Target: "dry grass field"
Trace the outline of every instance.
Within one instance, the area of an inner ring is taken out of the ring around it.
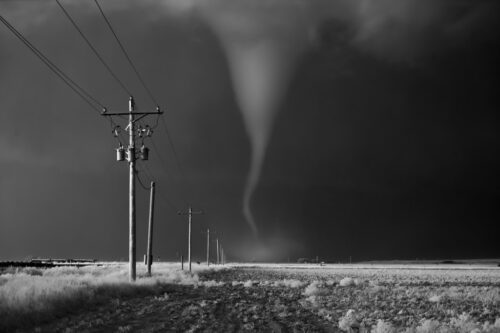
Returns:
[[[119,263],[106,263],[100,266],[41,268],[7,268],[0,272],[0,331],[77,332],[117,331],[121,332],[210,331],[342,332],[500,332],[500,269],[494,266],[448,265],[308,265],[234,264],[221,267],[194,265],[193,275],[181,270],[178,264],[154,263],[152,277],[146,277],[144,266],[138,265],[139,278],[136,283],[128,283],[127,265]]]

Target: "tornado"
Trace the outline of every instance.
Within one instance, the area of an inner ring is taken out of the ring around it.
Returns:
[[[475,38],[493,38],[497,35],[482,37],[485,20],[487,26],[496,27],[496,21],[487,14],[497,9],[498,5],[489,1],[482,2],[466,1],[456,4],[443,1],[420,0],[248,0],[164,0],[167,5],[181,13],[189,13],[201,18],[210,26],[220,42],[226,55],[237,103],[242,115],[251,146],[251,160],[243,196],[243,214],[254,234],[258,235],[258,228],[251,209],[252,196],[258,184],[273,126],[280,104],[286,91],[297,60],[309,43],[329,43],[333,45],[352,48],[381,60],[403,64],[413,64],[419,57],[435,53],[437,45],[446,45],[451,41],[458,44],[462,36],[459,32],[467,30],[475,31]],[[319,24],[327,20],[335,21],[335,30],[328,32],[328,24],[324,30],[333,37],[321,42]],[[463,15],[449,15],[450,10]],[[429,41],[433,41],[431,50],[427,45]]]
[[[276,115],[290,76],[292,62],[287,53],[270,41],[263,41],[256,44],[252,43],[245,45],[231,46],[227,51],[230,68],[236,96],[243,118],[246,130],[250,140],[251,148],[251,160],[243,196],[243,213],[245,218],[255,235],[257,235],[257,226],[251,210],[251,199],[259,180],[261,171]]]
[[[241,113],[251,146],[251,160],[243,194],[243,214],[254,235],[258,236],[258,228],[251,207],[252,196],[257,187],[277,112],[285,94],[296,62],[307,40],[307,15],[297,7],[281,1],[273,2],[261,2],[243,1],[233,6],[226,2],[219,2],[220,6],[211,5],[204,8],[204,16],[220,40],[226,55],[236,100]]]

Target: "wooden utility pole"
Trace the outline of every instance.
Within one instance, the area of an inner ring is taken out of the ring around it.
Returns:
[[[135,165],[135,123],[133,111],[134,111],[134,101],[132,97],[129,100],[129,149],[128,153],[129,159],[129,281],[136,281],[136,208],[135,185],[135,172],[136,174]]]
[[[210,251],[211,243],[216,243],[216,252],[215,250],[216,257],[214,261],[217,266],[220,262],[219,242],[217,237],[218,233],[215,231],[210,232],[210,231],[207,227],[207,266],[211,265],[210,264],[210,256],[211,252]]]
[[[209,260],[210,256],[210,231],[208,227],[207,229],[207,266],[211,265],[210,264]]]
[[[188,258],[189,268],[189,272],[191,272],[191,265],[192,267],[191,258],[191,229],[192,215],[195,214],[199,215],[203,214],[203,211],[193,211],[191,207],[192,206],[189,206],[187,212],[180,211],[179,210],[178,215],[188,215]]]
[[[151,276],[151,267],[153,259],[152,246],[153,248],[153,227],[154,211],[155,189],[155,182],[151,182],[150,193],[150,198],[149,217],[148,234],[147,257],[147,272],[148,276]]]
[[[128,112],[109,113],[104,109],[101,114],[104,116],[128,116],[128,125],[126,128],[129,138],[129,145],[127,151],[127,160],[129,163],[129,280],[132,282],[136,280],[136,203],[135,188],[136,166],[136,148],[135,144],[136,136],[136,129],[135,122],[140,119],[148,115],[161,115],[162,113],[157,105],[156,112],[135,112],[135,103],[133,97],[130,95],[129,102],[129,108]],[[117,150],[117,160],[121,161],[125,160],[124,155],[124,149],[121,145]],[[143,146],[140,151],[140,158],[144,160],[148,160],[148,149]],[[119,127],[117,125],[114,129],[115,136],[118,136]],[[151,135],[152,131],[147,131],[147,136]],[[140,136],[144,135],[141,128],[138,130],[141,131]]]
[[[192,222],[192,211],[191,207],[189,207],[188,224],[188,258],[189,272],[191,272],[191,263],[192,265],[191,258],[191,240]]]
[[[220,263],[219,248],[219,241],[217,237],[216,239],[216,243],[217,259],[217,265],[221,264]]]

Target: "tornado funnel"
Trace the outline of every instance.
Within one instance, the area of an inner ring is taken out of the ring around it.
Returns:
[[[205,8],[204,13],[207,20],[221,41],[226,54],[237,102],[242,115],[251,146],[251,162],[243,197],[243,213],[254,234],[258,235],[258,229],[251,208],[251,199],[259,180],[275,117],[287,88],[296,60],[307,40],[307,29],[306,16],[300,9],[280,1],[274,2],[247,2],[238,2],[238,6],[211,6]]]

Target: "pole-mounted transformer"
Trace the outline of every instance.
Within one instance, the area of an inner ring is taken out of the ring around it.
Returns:
[[[143,160],[148,160],[149,154],[149,148],[148,148],[143,145],[142,145],[140,149],[140,159]]]
[[[124,161],[125,159],[125,150],[123,146],[121,145],[117,148],[116,149],[116,155],[117,161]]]

